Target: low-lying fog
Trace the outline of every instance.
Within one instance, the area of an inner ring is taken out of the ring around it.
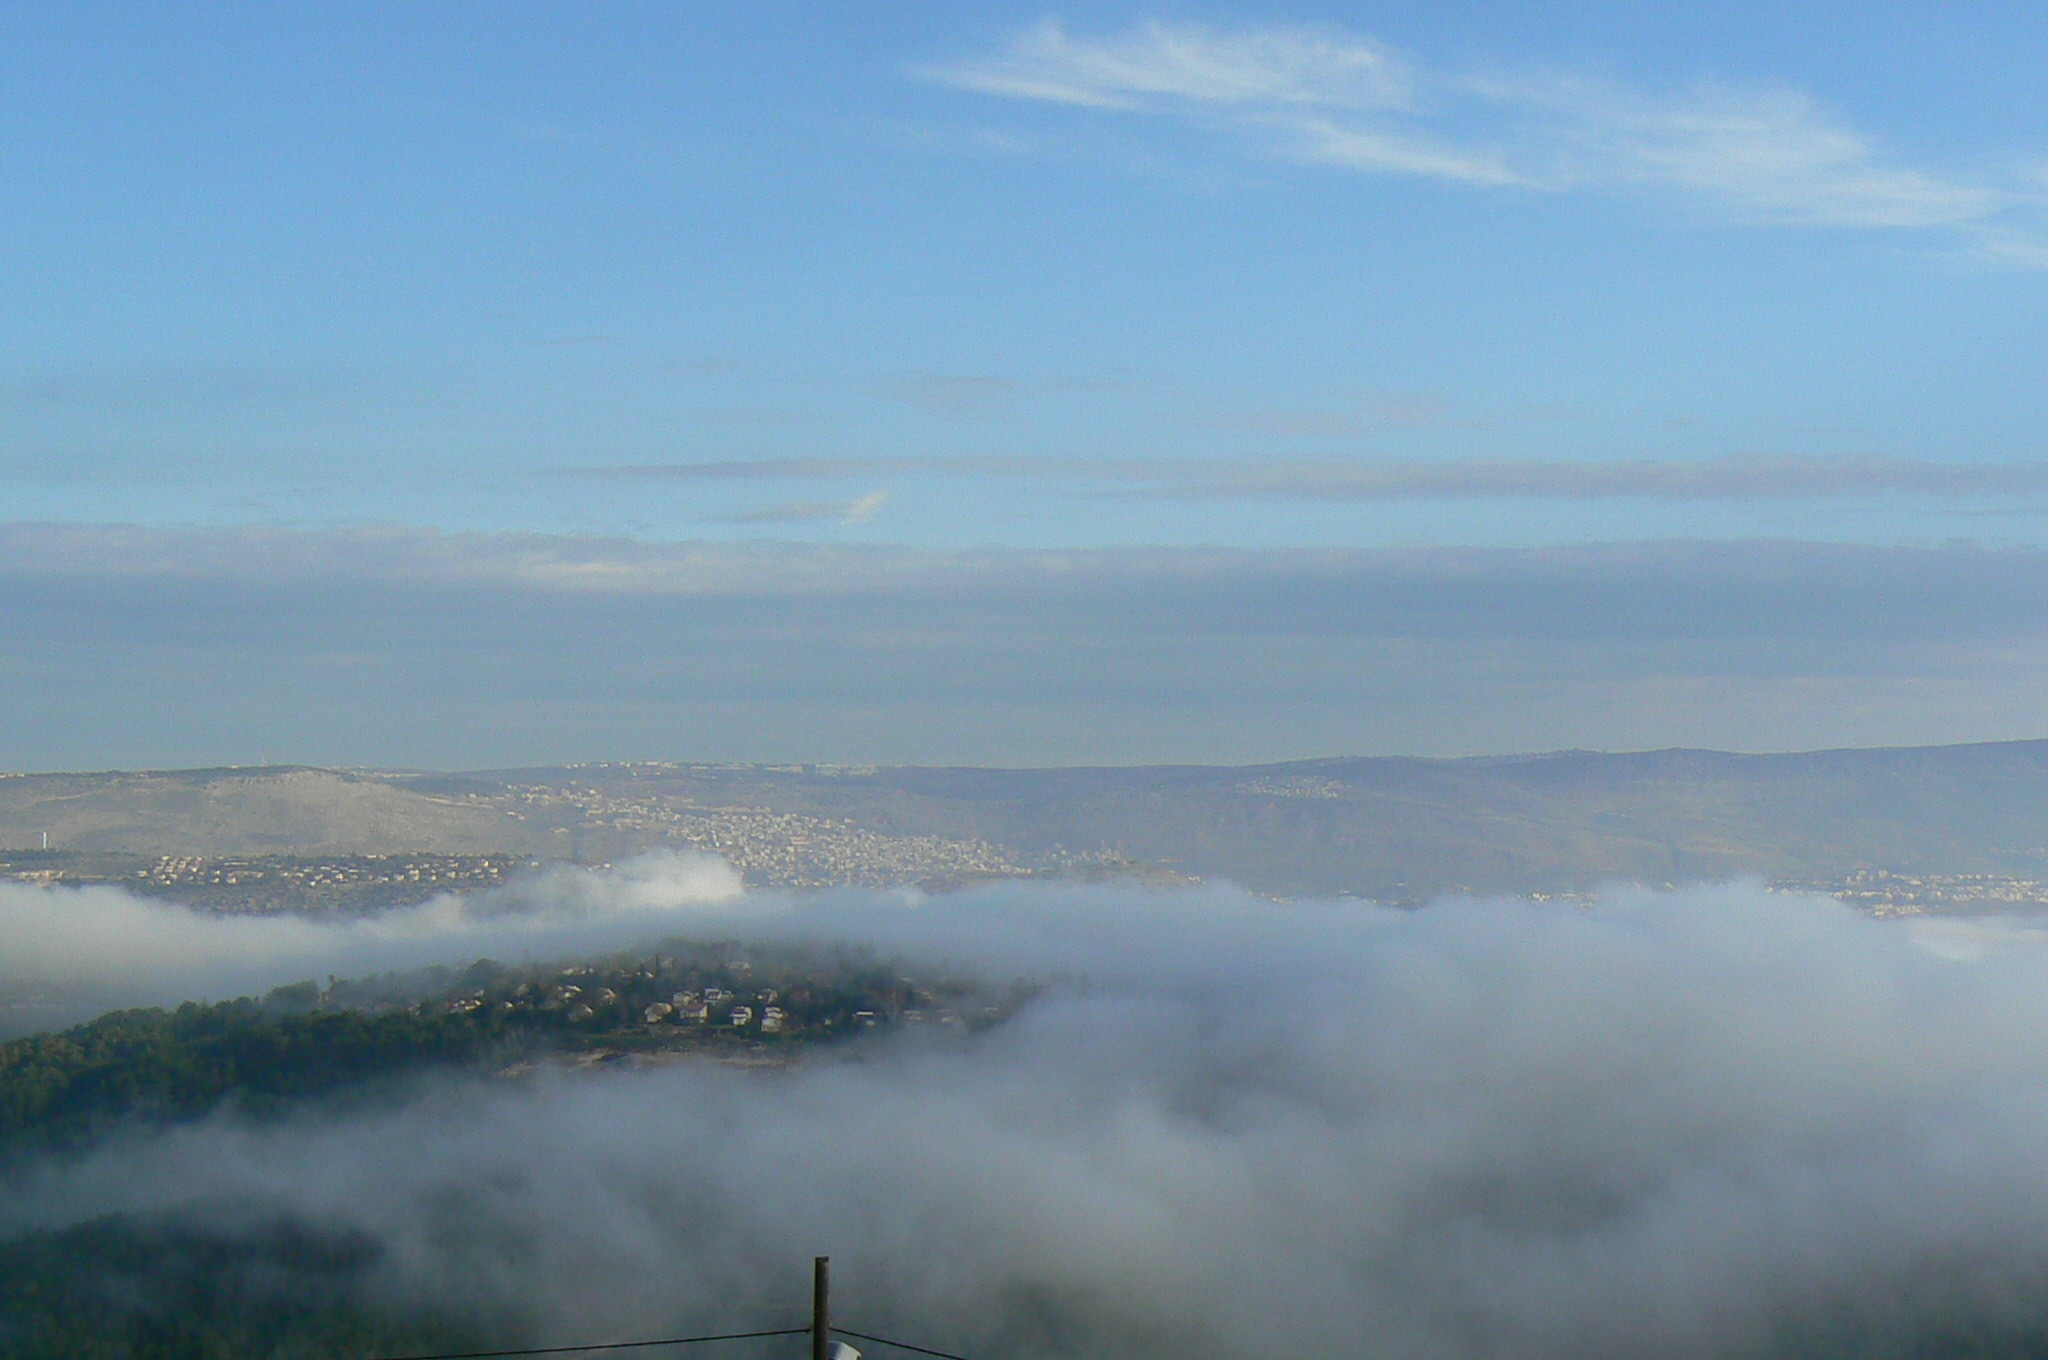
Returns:
[[[461,1299],[562,1342],[802,1322],[807,1259],[831,1253],[846,1325],[992,1360],[1044,1355],[1493,1357],[1890,1353],[2008,1331],[2048,1339],[2048,954],[2023,931],[1917,929],[1743,884],[1675,893],[1610,892],[1596,908],[1458,901],[1404,914],[1344,903],[1277,904],[1230,890],[1003,885],[933,899],[888,893],[748,894],[715,862],[660,859],[601,875],[569,870],[461,906],[449,901],[348,926],[200,918],[105,891],[8,890],[0,898],[0,984],[104,1002],[159,1001],[424,962],[560,956],[663,936],[844,943],[994,978],[1063,977],[1010,1022],[978,1035],[914,1033],[763,1075],[705,1065],[427,1086],[400,1108],[258,1125],[230,1117],[34,1166],[0,1197],[0,1231],[187,1204],[213,1217],[285,1212],[374,1234],[388,1247],[379,1284],[396,1299]]]

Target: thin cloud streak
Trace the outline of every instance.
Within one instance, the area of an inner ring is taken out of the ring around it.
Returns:
[[[1016,35],[993,55],[920,69],[926,79],[976,93],[1111,113],[1148,115],[1256,140],[1268,155],[1356,170],[1542,193],[1632,189],[1677,194],[1729,220],[1782,226],[1940,231],[1959,236],[1978,259],[2011,267],[2048,267],[2040,187],[2019,171],[2004,183],[1894,162],[1877,143],[1795,88],[1701,83],[1679,92],[1652,93],[1575,75],[1479,77],[1430,68],[1370,38],[1333,28],[1247,27],[1231,30],[1153,21],[1116,33],[1081,37],[1050,20]]]
[[[948,638],[969,649],[1026,629],[1055,650],[1080,638],[1521,638],[1546,640],[1759,638],[2028,639],[2048,636],[2038,600],[2048,596],[2048,552],[2033,549],[1915,548],[1785,541],[1662,541],[1532,548],[1298,549],[1151,548],[926,550],[879,544],[667,542],[522,534],[447,534],[431,530],[161,530],[122,526],[0,525],[0,615],[25,637],[48,625],[67,637],[100,624],[139,640],[237,617],[238,636],[333,632],[319,616],[426,619],[442,609],[551,620],[615,600],[610,627],[715,626],[738,638],[765,624],[833,636]]]
[[[1006,51],[985,61],[927,69],[930,77],[979,92],[1098,108],[1141,110],[1160,98],[1239,106],[1281,105],[1359,109],[1413,107],[1412,81],[1403,60],[1374,41],[1299,25],[1221,33],[1198,26],[1148,22],[1131,31],[1090,42],[1073,40],[1057,20],[1047,20],[1016,36]]]
[[[1692,745],[1754,749],[2038,737],[2047,713],[2039,682],[2048,648],[2048,552],[1781,542],[1658,542],[1535,549],[1255,550],[1156,548],[932,551],[880,544],[642,540],[415,530],[163,530],[116,526],[0,525],[0,630],[33,641],[0,664],[0,697],[16,717],[15,768],[193,765],[272,756],[327,764],[476,766],[555,763],[611,756],[1008,764],[1269,760],[1298,755]]]
[[[871,491],[845,502],[823,502],[807,501],[789,502],[757,509],[707,517],[704,522],[742,525],[799,523],[821,521],[832,521],[849,525],[863,524],[870,521],[889,497],[885,491]]]
[[[1962,499],[2048,491],[2048,462],[1945,463],[1894,457],[1751,454],[1704,459],[1555,460],[1479,459],[1439,460],[1217,458],[1105,459],[997,457],[898,457],[842,460],[806,458],[617,466],[561,470],[563,475],[600,480],[759,481],[895,477],[1015,480],[1105,487],[1127,494],[1170,499],[1280,499],[1370,501],[1421,499],[1641,499],[1688,502],[1832,498],[1900,494]],[[1336,433],[1337,427],[1310,425],[1287,433]],[[1260,432],[1271,432],[1276,421],[1261,420]],[[839,507],[818,505],[822,518]]]

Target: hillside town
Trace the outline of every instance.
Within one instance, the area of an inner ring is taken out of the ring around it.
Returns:
[[[692,849],[724,859],[754,888],[917,887],[940,890],[993,880],[1058,876],[1082,879],[1110,877],[1162,886],[1191,884],[1196,877],[1101,850],[1027,855],[984,839],[886,834],[861,825],[854,818],[832,818],[746,806],[694,806],[662,795],[622,796],[590,788],[523,787],[487,797],[521,805],[533,816],[571,803],[582,820],[579,850],[613,853],[546,856],[488,853],[157,855],[59,849],[0,850],[0,881],[45,886],[114,885],[218,914],[358,914],[421,903],[439,894],[485,891],[556,862],[598,867],[648,848]],[[2048,912],[2048,877],[1987,871],[1943,873],[1874,867],[1833,874],[1770,879],[1771,892],[1823,893],[1874,917]],[[1524,894],[1536,900],[1587,904],[1599,896],[1594,889],[1554,889]],[[1306,784],[1286,786],[1289,797],[1320,798],[1326,792]],[[1429,898],[1380,898],[1387,905],[1420,906]]]
[[[1996,873],[1911,873],[1882,869],[1860,870],[1827,881],[1774,881],[1767,886],[1774,891],[1821,892],[1877,917],[1938,914],[1971,915],[2048,911],[2048,880]]]
[[[609,857],[652,845],[687,847],[718,855],[740,872],[750,886],[797,888],[844,886],[887,887],[937,878],[1007,876],[1033,869],[1010,852],[983,839],[889,834],[862,826],[852,818],[832,818],[746,806],[705,806],[659,793],[623,793],[572,783],[565,785],[513,784],[501,793],[471,795],[469,801],[506,810],[515,818],[558,819],[565,810],[574,815],[568,835],[574,858]]]
[[[311,911],[364,911],[415,904],[441,892],[467,892],[497,886],[520,871],[538,867],[539,861],[508,855],[404,855],[292,856],[162,856],[133,873],[129,886],[151,895],[170,897],[191,905],[229,914],[284,910]]]
[[[443,892],[469,892],[499,886],[518,874],[541,866],[538,859],[505,854],[203,855],[156,855],[40,850],[0,852],[0,881],[46,886],[114,886],[218,914],[352,914],[417,904]]]
[[[456,973],[436,969],[415,977],[376,977],[303,984],[271,994],[271,1005],[307,1010],[350,1010],[372,1015],[402,1009],[426,1016],[471,1017],[520,1031],[555,1031],[564,1038],[621,1052],[767,1040],[820,1039],[890,1026],[978,1029],[1011,1014],[1027,993],[1015,987],[992,989],[956,979],[920,979],[860,958],[828,959],[796,954],[727,958],[713,946],[698,951],[555,965],[505,965],[484,960]]]

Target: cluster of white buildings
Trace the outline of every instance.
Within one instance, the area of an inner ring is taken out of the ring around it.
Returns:
[[[197,887],[269,887],[307,892],[360,890],[366,888],[424,888],[471,889],[498,884],[531,861],[508,855],[417,854],[336,856],[330,859],[288,856],[163,856],[134,875],[141,885],[162,888]]]
[[[1909,873],[1878,869],[1854,871],[1836,880],[1809,882],[1774,882],[1769,885],[1773,891],[1824,892],[1849,905],[1879,916],[1918,915],[1936,911],[1963,914],[2006,911],[2048,910],[2048,880],[1997,873]]]
[[[755,1024],[757,1017],[756,1007],[746,1004],[734,1004],[734,994],[729,989],[713,988],[676,992],[669,1002],[655,1002],[644,1008],[642,1019],[648,1025],[668,1022],[705,1025],[716,1022],[732,1028],[745,1028]],[[762,1033],[782,1033],[788,1022],[786,1010],[771,1003],[779,996],[774,989],[768,989],[757,998],[762,1004],[758,1012],[759,1027]]]

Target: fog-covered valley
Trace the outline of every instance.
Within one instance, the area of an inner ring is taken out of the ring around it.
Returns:
[[[1294,1354],[1360,1347],[1392,1356],[2032,1354],[2048,1335],[2048,951],[2026,924],[1874,921],[1830,901],[1731,884],[1680,892],[1611,891],[1594,907],[1459,899],[1404,913],[1347,902],[1278,904],[1234,889],[1018,884],[954,893],[739,893],[715,864],[667,861],[545,879],[494,901],[440,902],[409,918],[347,927],[166,917],[138,935],[134,913],[167,909],[61,889],[8,889],[3,920],[22,921],[23,893],[44,913],[0,951],[17,986],[37,975],[123,1004],[276,985],[327,971],[436,959],[550,957],[691,936],[749,946],[857,947],[896,966],[1040,983],[1034,997],[993,1027],[894,1026],[764,1069],[706,1060],[544,1069],[516,1082],[466,1068],[422,1073],[371,1102],[242,1113],[115,1131],[84,1149],[15,1158],[0,1220],[15,1247],[128,1222],[247,1242],[292,1226],[358,1252],[338,1289],[373,1316],[433,1317],[468,1339],[557,1344],[801,1323],[801,1268],[816,1253],[834,1257],[847,1324],[970,1355]]]

